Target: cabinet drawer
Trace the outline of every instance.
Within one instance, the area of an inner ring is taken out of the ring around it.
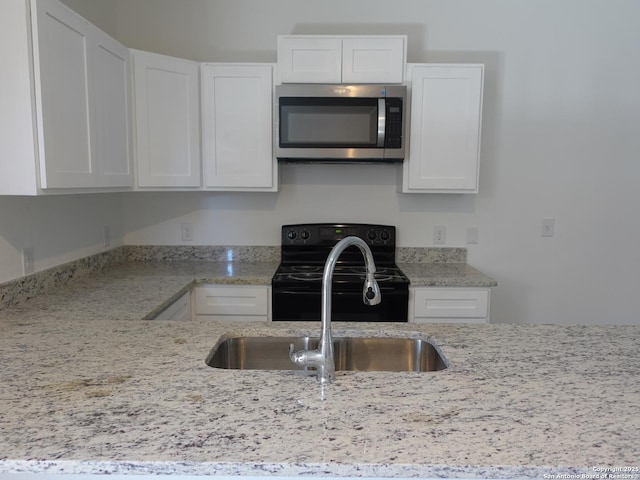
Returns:
[[[423,288],[425,289],[414,289],[414,297],[415,317],[436,318],[484,318],[488,317],[489,296],[489,290],[463,289],[451,289]]]
[[[254,286],[204,286],[195,289],[195,299],[194,306],[196,315],[244,316],[267,316],[269,308],[269,287],[265,286],[258,287]]]

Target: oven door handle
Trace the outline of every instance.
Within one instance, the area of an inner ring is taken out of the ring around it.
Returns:
[[[377,135],[377,147],[380,148],[384,147],[385,143],[386,117],[386,100],[383,98],[378,98],[378,112]]]
[[[278,289],[273,291],[273,295],[320,295],[321,293],[316,290],[306,290],[308,289],[294,290],[289,289],[283,290]],[[338,296],[351,295],[360,298],[362,297],[362,290],[352,290],[346,291],[334,288],[332,290],[332,295],[340,295]],[[380,286],[383,297],[387,295],[401,295],[403,294],[402,290],[398,290],[391,287]]]

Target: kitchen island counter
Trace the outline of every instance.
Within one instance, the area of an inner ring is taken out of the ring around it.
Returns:
[[[0,405],[0,472],[205,474],[418,477],[540,478],[547,475],[582,475],[593,479],[602,467],[638,468],[637,448],[640,443],[640,354],[640,327],[486,325],[334,324],[335,335],[405,335],[433,340],[449,361],[448,369],[430,373],[338,372],[335,383],[322,389],[314,380],[298,372],[218,370],[205,365],[205,358],[219,340],[235,335],[318,335],[318,324],[227,324],[214,321],[186,321],[180,322],[82,319],[53,317],[0,321]]]

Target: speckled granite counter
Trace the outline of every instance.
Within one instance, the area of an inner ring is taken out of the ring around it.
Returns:
[[[495,280],[476,269],[464,263],[398,263],[398,265],[409,279],[412,286],[447,287],[492,287],[498,284]]]
[[[71,277],[65,286],[0,310],[0,473],[120,473],[250,475],[321,475],[328,476],[538,478],[544,474],[591,473],[594,466],[631,464],[640,438],[639,386],[625,380],[640,374],[637,344],[640,328],[409,325],[387,324],[335,324],[336,335],[404,335],[432,339],[451,362],[447,370],[431,373],[339,373],[336,383],[321,391],[314,380],[293,372],[222,371],[206,366],[203,361],[217,342],[229,335],[317,335],[316,324],[225,324],[213,321],[166,322],[138,320],[157,312],[196,283],[235,283],[268,284],[278,264],[272,253],[247,261],[224,261],[202,248],[187,252],[190,260],[176,259],[172,250],[161,247],[129,250],[129,260],[101,268],[99,274]],[[444,261],[440,251],[433,262],[420,261],[414,249],[403,258],[402,267],[415,285],[492,287],[495,281],[460,261]]]
[[[209,261],[198,262],[194,261],[136,261],[117,264],[92,275],[71,280],[64,287],[55,289],[13,306],[0,310],[0,318],[71,318],[101,320],[106,319],[135,320],[152,318],[177,298],[197,284],[218,283],[269,285],[272,277],[278,265],[277,261],[248,262],[244,261],[223,262]]]
[[[430,373],[338,373],[336,382],[322,391],[315,381],[296,372],[217,370],[205,365],[204,360],[216,342],[228,335],[317,334],[317,324],[224,324],[208,321],[177,322],[54,318],[0,321],[0,472],[296,475],[410,477],[541,478],[545,475],[586,475],[566,478],[592,478],[604,466],[637,468],[640,439],[640,327],[486,325],[334,324],[336,335],[406,335],[430,339],[440,347],[449,361],[449,369]]]

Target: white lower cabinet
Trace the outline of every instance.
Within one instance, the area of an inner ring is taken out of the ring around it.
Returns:
[[[154,320],[174,320],[183,321],[190,320],[192,315],[191,302],[191,290],[180,297],[154,318]]]
[[[489,312],[490,292],[489,288],[451,288],[429,287],[410,287],[409,302],[409,322],[418,323],[489,323]]]
[[[194,288],[194,314],[196,319],[210,318],[218,320],[241,321],[270,321],[271,317],[270,299],[271,295],[271,287],[266,285],[261,286],[251,285],[205,285]]]

